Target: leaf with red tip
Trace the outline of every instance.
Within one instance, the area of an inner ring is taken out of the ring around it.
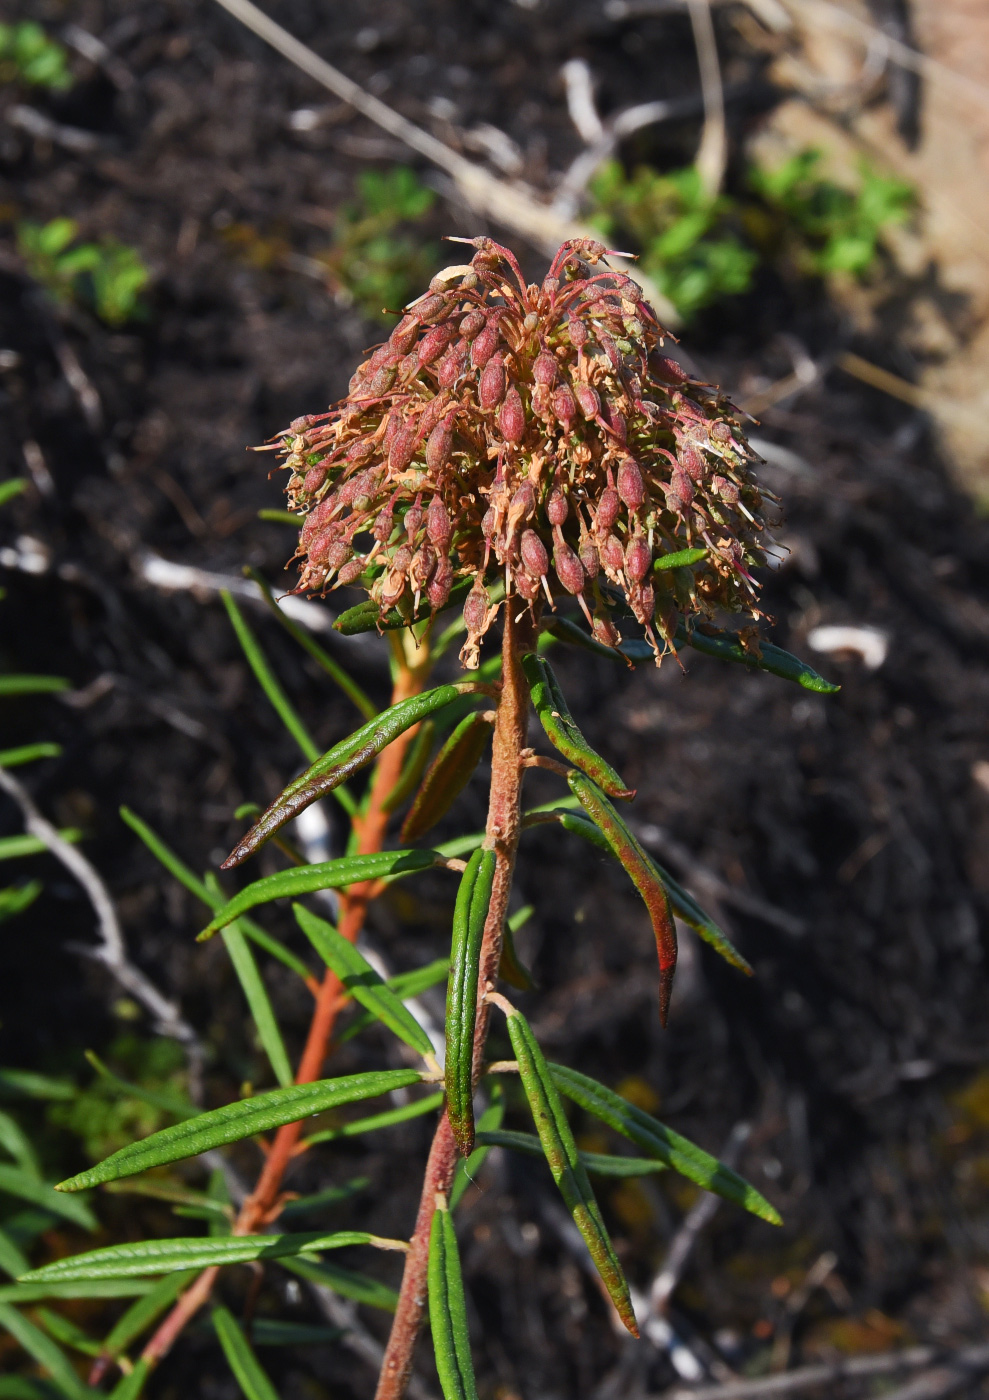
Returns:
[[[668,895],[652,861],[600,788],[582,773],[571,772],[568,778],[570,787],[591,819],[606,837],[612,850],[636,886],[648,910],[656,939],[660,974],[659,998],[661,1022],[665,1028],[677,958],[677,943],[675,925]]]

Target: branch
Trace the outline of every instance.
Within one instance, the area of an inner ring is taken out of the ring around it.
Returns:
[[[704,123],[700,146],[695,160],[703,191],[712,199],[718,194],[724,175],[727,157],[727,141],[723,89],[710,0],[689,0],[688,7],[697,53],[704,109]]]

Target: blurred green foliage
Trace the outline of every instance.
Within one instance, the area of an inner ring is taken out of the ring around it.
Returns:
[[[423,184],[412,167],[398,166],[384,172],[364,171],[357,178],[357,197],[340,209],[332,246],[321,256],[334,278],[368,317],[380,318],[384,309],[399,310],[430,276],[437,263],[438,249],[424,241],[415,228],[432,210],[436,195]]]
[[[41,26],[35,22],[25,21],[14,24],[0,23],[0,83],[18,82],[57,91],[65,90],[72,86],[73,79],[68,67],[68,53],[62,45],[48,38]]]
[[[148,1091],[147,1097],[125,1092],[120,1082],[99,1072],[88,1085],[79,1089],[70,1100],[52,1102],[46,1114],[49,1124],[66,1130],[78,1138],[88,1159],[95,1161],[137,1139],[157,1130],[173,1119],[164,1104],[153,1101],[160,1095],[167,1102],[167,1095],[180,1096],[184,1091],[184,1054],[178,1042],[164,1038],[147,1039],[129,1031],[117,1037],[108,1048],[107,1058],[113,1066],[142,1090]]]
[[[78,224],[70,218],[58,217],[43,225],[25,221],[17,225],[17,246],[31,276],[43,286],[55,300],[64,303],[77,302],[90,306],[103,321],[112,326],[123,324],[141,314],[140,294],[149,279],[149,272],[136,249],[112,240],[103,240],[99,243],[77,243]]]
[[[877,266],[884,232],[908,217],[915,203],[912,187],[898,179],[881,175],[862,161],[857,189],[846,188],[820,176],[821,151],[804,150],[771,171],[752,165],[747,173],[748,197],[705,193],[695,167],[662,173],[641,165],[630,175],[617,160],[604,165],[591,183],[592,219],[609,239],[631,239],[640,254],[642,267],[688,322],[703,308],[750,289],[759,262],[788,263],[802,276],[821,277],[842,273],[865,279]]]

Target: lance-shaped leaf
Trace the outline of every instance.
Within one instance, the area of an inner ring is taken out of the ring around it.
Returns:
[[[715,922],[669,872],[650,855],[645,853],[665,888],[674,913],[722,956],[729,963],[749,976],[753,975],[752,967]],[[554,811],[534,811],[523,818],[523,827],[555,822],[569,832],[576,834],[610,855],[614,855],[613,849],[602,831],[584,816],[574,812],[558,810]]]
[[[443,817],[466,786],[482,756],[493,729],[492,723],[482,713],[473,713],[461,720],[436,755],[425,776],[402,826],[400,839],[404,842],[417,841]]]
[[[526,1019],[516,1008],[506,1011],[509,1035],[518,1062],[519,1072],[544,1154],[556,1183],[623,1323],[633,1336],[639,1335],[628,1286],[613,1247],[566,1117],[562,1102],[546,1061]]]
[[[657,1160],[591,1152],[579,1150],[577,1155],[587,1172],[614,1178],[633,1178],[667,1171],[666,1165]],[[477,1143],[490,1147],[498,1146],[530,1156],[542,1159],[544,1154],[540,1139],[536,1135],[522,1132],[497,1130],[484,1130],[478,1129]]]
[[[10,768],[23,765],[44,758],[60,756],[63,751],[62,746],[56,743],[43,741],[38,743],[17,746],[13,748],[0,751],[0,766]]]
[[[263,814],[223,864],[222,869],[240,864],[276,831],[316,800],[332,791],[354,773],[366,766],[399,735],[477,688],[475,682],[462,682],[441,686],[402,701],[381,713],[320,757],[298,778],[288,785]]]
[[[446,1040],[445,1075],[448,1117],[461,1154],[467,1157],[473,1148],[474,1130],[473,1099],[473,1055],[480,956],[485,922],[487,917],[496,865],[495,851],[481,848],[472,855],[462,876],[454,913],[450,971],[447,990],[445,1031]]]
[[[703,1188],[739,1205],[772,1224],[782,1224],[779,1213],[758,1191],[736,1172],[696,1145],[672,1130],[607,1087],[573,1069],[552,1062],[549,1067],[554,1082],[559,1089],[581,1107],[633,1142],[636,1146]]]
[[[156,1166],[194,1156],[202,1152],[307,1118],[326,1110],[374,1097],[421,1081],[423,1076],[412,1068],[366,1072],[279,1089],[212,1110],[159,1131],[126,1146],[98,1164],[58,1185],[57,1191],[75,1191],[136,1174]]]
[[[0,675],[0,696],[21,695],[39,693],[53,693],[71,689],[73,683],[65,678],[49,675],[27,674],[12,674],[10,675]]]
[[[145,1295],[140,1297],[124,1312],[104,1341],[102,1350],[107,1356],[115,1357],[119,1355],[157,1319],[174,1301],[185,1286],[193,1281],[195,1274],[192,1270],[173,1273],[153,1284]]]
[[[422,1055],[432,1057],[432,1046],[427,1034],[404,1005],[352,943],[346,939],[328,922],[316,916],[299,904],[294,904],[293,909],[297,922],[318,952],[353,997],[402,1040]]]
[[[312,1345],[326,1345],[336,1341],[343,1335],[346,1329],[263,1318],[255,1318],[252,1323],[251,1332],[254,1347],[277,1346],[298,1347]]]
[[[308,1147],[322,1142],[335,1141],[390,1127],[417,1117],[423,1116],[441,1107],[445,1094],[441,1091],[409,1103],[375,1114],[352,1120],[337,1127],[312,1134],[304,1139]]]
[[[694,628],[688,631],[680,623],[674,637],[674,643],[678,648],[685,644],[704,654],[739,663],[750,669],[758,669],[788,680],[816,693],[829,694],[837,693],[841,687],[825,679],[804,661],[774,644],[759,641],[758,651],[747,650],[738,635],[730,632],[707,632]]]
[[[684,567],[688,567],[705,559],[708,551],[704,548],[687,548],[674,552],[664,554],[654,562],[653,569],[658,572]]]
[[[528,991],[533,989],[535,984],[531,975],[519,958],[515,947],[514,934],[529,918],[533,912],[533,906],[529,905],[504,921],[499,967],[499,977],[518,990]]]
[[[143,1299],[155,1286],[143,1280],[111,1279],[97,1280],[89,1279],[70,1282],[53,1282],[37,1284],[12,1284],[0,1286],[0,1302],[21,1306],[44,1300],[109,1299],[136,1297]]]
[[[329,1289],[340,1296],[394,1314],[398,1303],[398,1294],[386,1285],[367,1275],[324,1260],[318,1263],[308,1258],[296,1256],[281,1259],[280,1266],[307,1281]]]
[[[284,1219],[297,1215],[308,1215],[314,1213],[320,1213],[325,1209],[351,1199],[366,1189],[371,1179],[363,1176],[354,1178],[341,1186],[328,1188],[322,1191],[290,1200],[283,1206],[280,1218]]]
[[[458,1160],[449,1196],[449,1210],[454,1210],[468,1187],[475,1179],[490,1150],[490,1146],[481,1141],[482,1133],[498,1130],[501,1126],[504,1114],[504,1095],[501,1085],[493,1079],[490,1083],[491,1101],[479,1117],[475,1139],[476,1145],[468,1158]]]
[[[295,741],[306,759],[312,764],[320,753],[318,748],[274,673],[258,641],[230,592],[224,588],[221,592],[221,597],[241,647],[255,676],[286,729]]]
[[[121,1379],[110,1393],[109,1400],[137,1400],[141,1393],[150,1375],[152,1367],[151,1362],[142,1357],[138,1359],[130,1373],[125,1375]]]
[[[550,741],[565,758],[591,777],[601,789],[613,797],[630,801],[635,794],[611,766],[590,747],[573,718],[552,669],[546,660],[532,652],[522,657],[522,667],[528,683],[533,704],[543,729]]]
[[[347,636],[373,631],[393,630],[406,627],[431,616],[431,608],[427,605],[421,607],[418,613],[405,615],[396,608],[391,609],[382,616],[378,604],[371,599],[349,608],[339,615],[333,625],[336,630]],[[446,602],[439,612],[445,611],[452,607],[463,603],[472,585],[472,578],[465,578],[455,583]]]
[[[328,889],[338,889],[363,881],[412,874],[443,862],[434,852],[419,850],[398,850],[343,857],[335,860],[286,869],[252,882],[229,901],[198,936],[198,941],[204,941],[248,910],[280,898],[295,897]]]
[[[334,1233],[308,1232],[274,1235],[175,1238],[151,1240],[111,1246],[62,1259],[31,1272],[23,1278],[25,1283],[139,1277],[169,1273],[175,1270],[186,1270],[245,1263],[358,1245],[376,1244],[388,1248],[402,1248],[401,1242],[380,1240],[367,1232],[348,1231]]]
[[[439,958],[421,968],[398,974],[386,980],[386,985],[402,1001],[415,997],[421,992],[446,979],[449,969],[449,958]],[[336,1039],[338,1045],[342,1044],[359,1034],[376,1019],[369,1011],[365,1011],[356,1017]]]
[[[244,994],[261,1043],[278,1083],[285,1087],[292,1084],[294,1077],[276,1016],[253,954],[241,927],[235,922],[220,933]]]
[[[430,1327],[439,1379],[445,1400],[478,1400],[471,1354],[466,1305],[457,1242],[452,1218],[445,1201],[438,1201],[431,1223],[428,1264],[428,1292]]]
[[[102,1346],[82,1328],[69,1319],[45,1307],[37,1308],[36,1315],[50,1335],[63,1345],[91,1357],[99,1356]]]
[[[32,1174],[18,1167],[2,1164],[0,1168],[0,1193],[8,1194],[42,1208],[87,1230],[95,1230],[99,1224],[89,1207],[82,1200],[69,1200],[59,1194],[55,1187],[39,1180]]]
[[[270,1380],[258,1361],[251,1346],[234,1316],[225,1307],[219,1306],[212,1310],[211,1319],[217,1336],[231,1370],[247,1400],[278,1400],[278,1396]]]
[[[50,1376],[55,1389],[68,1400],[92,1400],[92,1392],[76,1374],[70,1362],[57,1344],[26,1317],[8,1304],[0,1304],[0,1324],[19,1344]]]
[[[598,786],[583,774],[572,771],[568,776],[569,785],[594,823],[606,837],[613,853],[624,867],[642,897],[650,917],[656,941],[660,974],[659,1005],[661,1024],[666,1024],[677,958],[677,938],[672,911],[666,890],[651,860],[622,818]]]

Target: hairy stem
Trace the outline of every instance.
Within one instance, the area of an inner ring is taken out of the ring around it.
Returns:
[[[521,622],[511,617],[510,605],[506,605],[503,641],[503,685],[496,715],[486,836],[486,843],[496,851],[497,861],[481,951],[473,1058],[474,1083],[479,1078],[491,1012],[484,995],[495,987],[521,824],[520,803],[523,772],[522,753],[526,740],[528,692],[520,664],[521,653],[534,645],[527,617]],[[459,1154],[447,1116],[444,1112],[436,1131],[427,1164],[415,1226],[405,1264],[398,1304],[374,1400],[402,1400],[411,1374],[415,1346],[423,1324],[426,1304],[429,1239],[437,1193],[449,1192]]]
[[[292,1160],[304,1125],[301,1121],[283,1126],[276,1134],[255,1187],[242,1206],[232,1231],[236,1235],[250,1235],[263,1229],[280,1211],[279,1199],[284,1175]],[[389,816],[383,805],[399,779],[409,747],[416,734],[417,726],[400,735],[382,752],[375,767],[366,811],[352,820],[358,835],[357,854],[370,854],[383,848]],[[315,1006],[295,1079],[297,1083],[308,1083],[320,1077],[337,1016],[348,999],[348,993],[334,973],[328,968],[318,988]],[[209,1297],[219,1269],[206,1269],[181,1296],[146,1345],[141,1357],[152,1365],[163,1359],[186,1325]],[[360,936],[370,902],[377,892],[376,882],[368,881],[351,887],[340,895],[340,933],[353,943]],[[416,664],[407,664],[403,656],[398,659],[390,705],[397,704],[422,690],[428,668],[428,654],[424,649]]]

